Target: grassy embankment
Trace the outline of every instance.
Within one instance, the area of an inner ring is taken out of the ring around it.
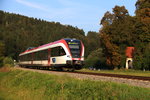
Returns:
[[[149,100],[150,96],[150,89],[148,88],[143,88],[130,86],[122,84],[118,84],[114,83],[97,81],[84,80],[80,80],[69,77],[64,75],[65,76],[60,76],[44,74],[39,73],[35,72],[25,71],[13,69],[9,70],[11,69],[5,68],[7,69],[0,69],[0,100],[2,99],[11,100],[67,100],[92,100],[90,99],[102,100]]]
[[[150,77],[150,71],[146,71],[134,70],[130,69],[128,70],[124,69],[120,70],[98,70],[100,71],[96,70],[82,69],[83,70],[79,70],[77,71],[84,72],[88,72],[101,73],[106,73],[115,74],[128,75],[142,76],[145,76]]]

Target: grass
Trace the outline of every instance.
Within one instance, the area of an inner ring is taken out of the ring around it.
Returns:
[[[148,88],[143,88],[130,86],[122,84],[118,84],[109,82],[93,81],[87,80],[81,80],[75,79],[65,75],[61,76],[51,75],[34,72],[18,70],[10,69],[12,70],[2,71],[0,69],[0,99],[9,100],[92,100],[142,100],[149,100],[150,96],[150,89]]]
[[[81,70],[77,70],[80,72],[88,72],[101,73],[106,73],[115,74],[128,75],[141,76],[143,76],[150,77],[150,71],[146,71],[136,70],[127,69],[129,70],[124,69],[116,70],[98,70],[100,71],[96,70],[83,69]]]

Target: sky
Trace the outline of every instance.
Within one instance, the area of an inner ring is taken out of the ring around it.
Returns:
[[[131,16],[134,16],[135,6],[135,4],[137,0],[0,0],[0,10],[7,12],[19,14],[24,15],[30,17],[38,18],[51,22],[59,22],[64,25],[70,25],[80,28],[78,29],[83,29],[85,32],[86,33],[89,31],[93,31],[98,32],[101,26],[99,24],[101,19],[106,11],[108,11],[112,12],[112,8],[114,8],[116,4],[117,5],[121,6],[125,6]]]

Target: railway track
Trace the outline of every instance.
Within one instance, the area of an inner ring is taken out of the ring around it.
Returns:
[[[55,71],[43,69],[44,70],[40,69],[26,68],[18,67],[20,66],[14,68],[27,71],[31,71],[40,73],[51,74],[60,76],[65,75],[75,78],[79,79],[83,79],[94,80],[94,81],[97,80],[108,82],[112,82],[126,84],[134,86],[142,87],[146,88],[150,88],[150,77],[139,76],[125,75],[114,74],[102,73],[85,72],[76,72],[78,71],[73,72],[57,71],[55,69]]]
[[[150,81],[150,77],[139,76],[127,75],[113,74],[104,73],[100,73],[86,72],[68,72],[70,73],[83,74],[89,75],[102,76],[110,77],[123,78],[130,79],[134,80],[132,79],[136,80],[149,81]]]
[[[74,71],[74,72],[60,71],[54,71],[56,72],[60,73],[58,72],[63,73],[68,73],[81,74],[88,75],[99,76],[112,77],[126,79],[136,80],[149,81],[150,83],[150,77],[141,76],[127,75],[116,74],[102,73],[86,72],[80,72]],[[48,69],[47,69],[37,69],[35,70],[48,71]],[[28,69],[30,68],[26,68],[24,69]],[[19,68],[21,68],[20,66]]]

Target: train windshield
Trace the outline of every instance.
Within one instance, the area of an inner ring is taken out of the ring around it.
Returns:
[[[71,52],[73,58],[80,58],[80,56],[81,46],[80,41],[71,41],[67,42]]]

